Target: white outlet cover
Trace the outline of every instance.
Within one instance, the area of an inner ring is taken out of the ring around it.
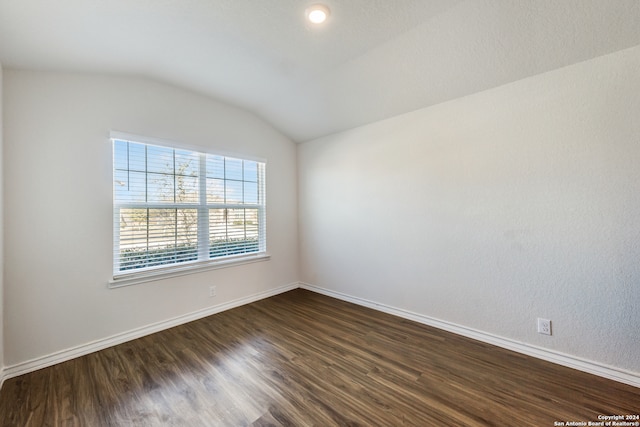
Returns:
[[[537,320],[537,332],[541,334],[548,335],[552,335],[551,324],[551,320],[547,319],[539,318]]]

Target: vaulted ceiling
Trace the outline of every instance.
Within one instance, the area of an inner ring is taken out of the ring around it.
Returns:
[[[322,0],[331,10],[330,20],[318,28],[304,21],[304,10],[315,0],[0,0],[0,63],[7,68],[108,73],[145,76],[195,91],[257,113],[295,141],[304,141],[466,95],[640,44],[640,0]]]

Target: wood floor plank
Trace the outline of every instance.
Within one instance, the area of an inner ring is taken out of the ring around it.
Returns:
[[[598,415],[640,414],[640,389],[574,370],[304,290],[296,290],[135,340],[6,381],[0,393],[0,426],[333,426],[388,426],[405,425],[428,426],[554,426],[554,422],[597,421]]]

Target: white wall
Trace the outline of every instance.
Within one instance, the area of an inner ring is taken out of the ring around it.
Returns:
[[[253,295],[297,282],[297,255],[296,145],[254,115],[195,94],[149,80],[88,75],[4,70],[5,146],[5,331],[5,365],[10,366],[214,305]],[[267,159],[267,229],[270,260],[116,289],[106,288],[112,269],[112,184],[110,130],[167,139],[209,149]],[[208,287],[217,284],[217,297],[208,299]]]
[[[640,127],[640,46],[456,100],[303,144],[298,149],[301,280],[319,287],[416,313],[631,372],[640,373],[640,315]],[[553,320],[553,337],[535,333],[536,316]]]

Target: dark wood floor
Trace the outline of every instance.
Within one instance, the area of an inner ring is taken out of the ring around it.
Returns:
[[[597,421],[598,415],[639,414],[640,410],[640,389],[569,369],[307,291],[295,290],[6,381],[0,393],[0,426],[320,426],[343,425],[390,426],[403,425],[438,426],[553,426],[555,421]]]

